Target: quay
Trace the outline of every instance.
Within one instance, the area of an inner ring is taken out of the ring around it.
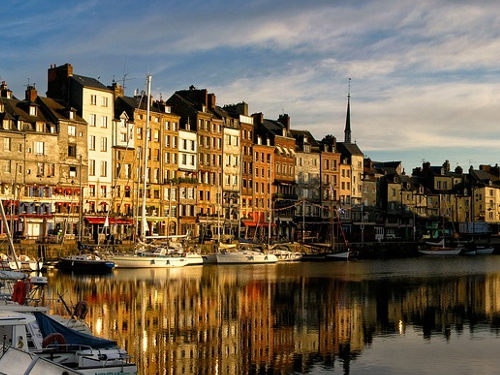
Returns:
[[[355,242],[349,243],[349,248],[358,254],[358,259],[383,259],[409,257],[417,256],[419,247],[423,243],[419,241],[401,241],[394,240],[390,241],[370,242]],[[74,254],[79,253],[78,246],[76,240],[69,240],[62,243],[50,243],[33,240],[19,240],[15,245],[17,254],[24,254],[33,259],[43,259],[46,267],[56,264],[59,258]],[[98,245],[91,243],[82,244],[85,251],[91,251],[98,250],[102,252],[123,253],[130,253],[134,251],[134,245],[133,241],[122,241],[117,244],[102,244]],[[298,243],[298,250],[311,256],[306,259],[311,260],[315,260],[314,255],[318,255],[317,260],[328,251],[315,251],[309,246],[303,246]],[[484,240],[478,241],[478,244],[493,246],[496,254],[500,254],[500,237],[493,236]],[[215,252],[217,245],[215,242],[209,241],[199,245],[200,253],[207,254]],[[7,242],[5,241],[0,244],[0,253],[9,254],[10,250]]]

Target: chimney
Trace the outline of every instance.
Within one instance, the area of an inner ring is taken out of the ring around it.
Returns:
[[[216,95],[212,93],[208,94],[208,106],[210,109],[214,109],[216,105]]]
[[[279,116],[278,121],[285,125],[286,130],[289,131],[290,129],[290,116],[289,118],[288,114],[283,114]]]
[[[55,64],[50,66],[48,73],[48,84],[47,97],[62,100],[69,103],[70,91],[69,82],[69,78],[73,76],[73,68],[71,64],[67,63],[63,65],[58,67]]]
[[[254,124],[262,124],[264,121],[264,116],[262,112],[258,113],[252,114],[252,118],[254,119]]]
[[[25,100],[28,102],[35,102],[36,99],[38,95],[34,84],[32,85],[28,85],[26,90],[25,93]]]
[[[12,92],[8,87],[6,83],[6,81],[2,81],[1,85],[0,86],[0,97],[8,99],[12,99]]]
[[[117,82],[114,82],[112,85],[112,89],[114,94],[114,98],[115,100],[120,97],[123,97],[124,95],[124,90],[122,86]]]

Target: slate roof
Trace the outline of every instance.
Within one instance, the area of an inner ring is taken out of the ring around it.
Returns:
[[[96,79],[91,77],[87,77],[79,75],[74,74],[74,75],[70,77],[71,79],[83,87],[86,87],[100,90],[105,91],[112,91],[112,90],[100,82]]]

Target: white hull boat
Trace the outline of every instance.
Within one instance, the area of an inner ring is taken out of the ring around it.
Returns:
[[[303,254],[300,252],[291,250],[290,246],[287,244],[278,244],[270,247],[268,253],[273,254],[277,257],[278,261],[279,262],[283,262],[298,261],[302,260]]]
[[[183,257],[164,256],[140,255],[132,254],[130,255],[112,255],[111,260],[115,263],[115,267],[120,268],[169,268],[182,267],[188,264],[187,260]]]
[[[274,263],[278,262],[278,258],[273,254],[264,253],[254,250],[237,250],[232,252],[223,252],[216,254],[217,264],[259,264]]]
[[[427,255],[458,255],[462,252],[463,248],[461,247],[431,247],[428,249],[420,249],[418,250],[420,254]]]
[[[137,375],[137,366],[130,362],[130,357],[126,351],[117,347],[116,342],[81,333],[63,326],[43,313],[34,313],[26,314],[14,312],[0,311],[0,331],[5,342],[18,349],[48,360],[51,362],[65,365],[83,375],[108,374]]]

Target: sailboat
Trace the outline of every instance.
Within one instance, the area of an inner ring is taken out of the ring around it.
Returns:
[[[343,250],[326,254],[325,257],[328,260],[346,260],[353,259],[353,255],[350,249],[344,232],[342,227],[340,215],[338,210],[336,210],[337,221],[341,235],[342,233],[343,240],[343,246],[344,246]],[[334,235],[332,229],[332,251],[334,248]],[[332,219],[333,221],[333,214]],[[332,226],[333,229],[333,223]]]
[[[6,216],[2,201],[0,199],[0,213],[2,220],[4,226],[6,231],[6,236],[9,243],[10,256],[5,254],[0,254],[0,269],[5,269],[15,271],[40,271],[43,266],[43,260],[38,260],[32,259],[26,255],[17,256],[9,225]]]
[[[426,242],[426,247],[418,250],[419,253],[425,255],[458,255],[465,249],[464,244],[457,241],[453,241],[445,236],[445,224],[444,217],[445,217],[442,206],[442,202],[441,195],[439,195],[439,201],[440,213],[442,221],[442,238],[438,241],[430,241]]]
[[[167,246],[163,245],[155,245],[148,243],[145,235],[147,222],[146,221],[146,191],[147,183],[146,179],[147,163],[148,138],[146,135],[145,139],[144,152],[143,181],[141,213],[141,232],[140,239],[136,242],[135,254],[114,254],[110,257],[117,268],[169,268],[186,266],[188,262],[185,257],[178,257],[172,256]],[[149,133],[150,111],[151,75],[147,75],[147,92],[146,127],[145,135]]]

